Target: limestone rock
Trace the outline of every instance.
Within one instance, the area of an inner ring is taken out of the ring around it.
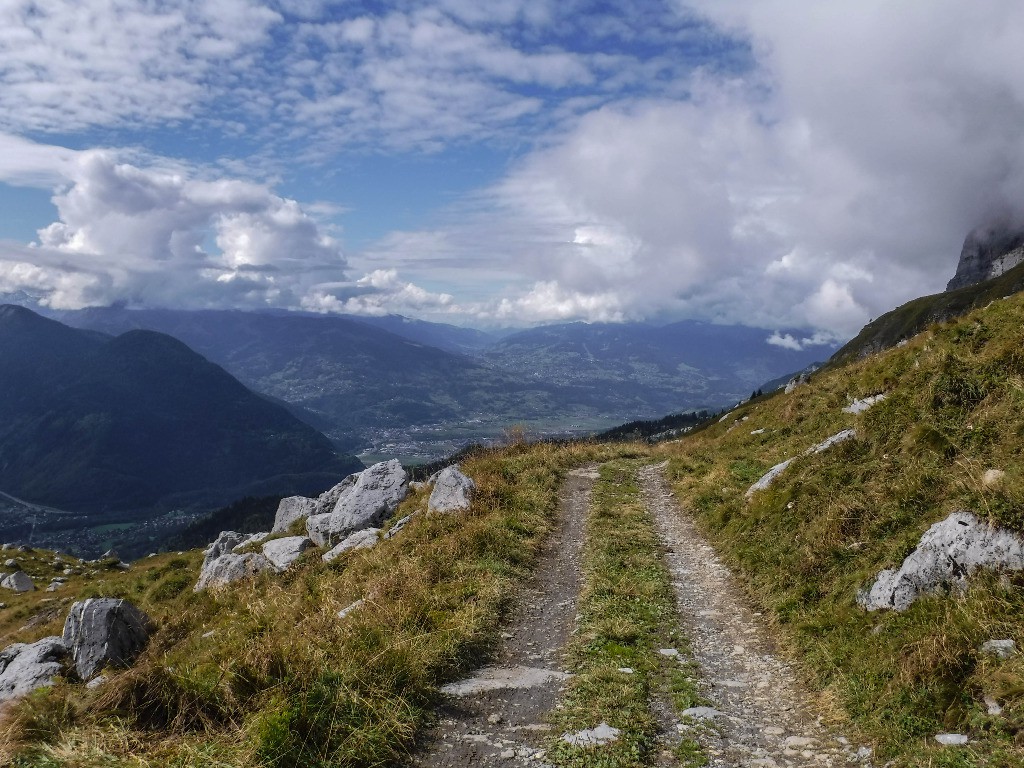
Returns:
[[[365,599],[359,599],[348,606],[340,610],[337,615],[341,619],[346,617],[355,611],[361,608],[365,603]]]
[[[868,410],[874,405],[886,399],[887,395],[885,392],[860,399],[856,399],[849,405],[843,408],[841,412],[856,415],[862,413]]]
[[[785,389],[785,394],[789,394],[799,387],[799,386],[809,384],[811,380],[810,374],[806,373],[800,373],[786,384]]]
[[[0,583],[0,587],[15,591],[20,593],[35,590],[35,586],[31,578],[23,571],[19,570],[12,574],[4,576]]]
[[[860,605],[870,611],[881,609],[905,610],[919,597],[947,586],[963,588],[969,575],[980,569],[1015,571],[1024,570],[1024,541],[1011,531],[989,526],[967,511],[959,511],[932,525],[924,534],[916,549],[906,558],[898,569],[880,571],[873,585],[859,594],[857,600]]]
[[[270,532],[258,532],[246,536],[243,540],[232,548],[231,551],[236,553],[248,546],[258,544],[262,542],[270,536]]]
[[[211,562],[223,555],[232,552],[234,548],[243,544],[248,537],[248,534],[233,532],[235,531],[222,531],[214,541],[205,549],[204,567],[207,562]]]
[[[331,562],[344,553],[350,551],[372,548],[378,542],[379,528],[368,528],[353,533],[348,536],[341,542],[322,556],[323,562]]]
[[[996,220],[973,230],[965,238],[954,277],[948,282],[946,290],[950,291],[997,277],[1024,261],[1024,229],[1019,224],[1006,220]]]
[[[414,512],[398,520],[385,534],[383,538],[386,539],[390,539],[394,537],[411,521],[415,514]]]
[[[755,492],[767,489],[774,481],[795,459],[790,458],[774,466],[749,488],[746,493],[746,498],[751,498]]]
[[[355,480],[341,490],[332,512],[312,515],[307,520],[307,531],[311,539],[319,546],[331,546],[355,531],[377,526],[395,510],[408,493],[407,475],[397,459],[373,465],[357,475]]]
[[[323,493],[316,499],[314,508],[311,514],[324,514],[333,512],[340,497],[358,481],[361,473],[354,473],[347,476],[339,483]]]
[[[428,511],[449,512],[463,510],[469,508],[472,496],[476,489],[475,481],[460,471],[458,464],[446,468],[437,474],[428,503]]]
[[[848,429],[840,432],[813,446],[806,451],[804,455],[812,455],[821,453],[836,445],[856,437],[856,431],[852,429]]]
[[[987,488],[994,488],[1001,484],[1006,474],[1003,470],[993,468],[985,471],[982,478],[983,485]]]
[[[606,722],[602,722],[596,727],[592,729],[587,729],[574,733],[563,733],[560,739],[574,746],[600,746],[618,740],[620,734],[620,730],[609,726]]]
[[[79,677],[84,680],[92,678],[105,665],[128,666],[146,646],[149,638],[150,619],[146,614],[124,599],[107,598],[81,600],[73,605],[65,622],[63,633],[63,642],[71,652]]]
[[[301,496],[291,496],[282,499],[279,504],[272,529],[272,533],[286,532],[295,521],[307,518],[313,513],[317,505],[316,500]]]
[[[308,537],[300,536],[294,536],[271,540],[263,545],[263,555],[279,570],[285,570],[306,551],[315,546]]]
[[[196,592],[212,587],[219,587],[243,579],[252,577],[264,571],[275,570],[273,564],[263,555],[259,553],[248,553],[244,554],[226,553],[212,560],[204,561],[198,581],[194,588]]]
[[[981,648],[981,652],[995,656],[1000,659],[1007,659],[1016,651],[1016,642],[1012,639],[993,639],[982,644]]]
[[[18,643],[12,645],[0,652],[0,701],[6,701],[26,694],[40,687],[52,685],[54,678],[63,672],[63,660],[68,656],[68,649],[60,637],[47,637],[30,644]]]
[[[941,733],[934,736],[936,741],[945,746],[961,746],[969,743],[969,737],[963,734],[947,733]]]

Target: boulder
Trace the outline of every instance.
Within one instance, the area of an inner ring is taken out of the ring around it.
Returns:
[[[472,496],[476,489],[475,481],[460,471],[458,464],[446,468],[437,474],[428,503],[428,511],[445,512],[450,512],[468,509],[470,505]]]
[[[964,588],[968,576],[981,569],[1012,571],[1024,570],[1024,541],[1011,531],[990,526],[967,511],[959,511],[932,525],[922,536],[916,549],[906,558],[898,569],[884,570],[879,573],[873,585],[857,594],[857,602],[869,611],[882,609],[905,610],[920,596],[938,591],[945,587]]]
[[[47,637],[30,644],[18,643],[12,645],[0,652],[0,701],[6,701],[26,694],[40,687],[52,685],[54,678],[64,671],[63,661],[68,655],[68,649],[60,637]]]
[[[380,528],[368,528],[353,533],[348,536],[333,548],[322,556],[323,562],[331,562],[345,552],[361,549],[367,549],[371,548],[377,544]]]
[[[19,570],[12,574],[4,576],[0,581],[0,587],[15,591],[20,593],[35,590],[34,584],[31,578],[23,571]]]
[[[350,488],[355,485],[362,473],[353,473],[346,477],[339,483],[323,493],[316,499],[314,508],[310,514],[325,514],[333,512],[337,504],[339,498]]]
[[[104,665],[128,666],[146,646],[149,638],[150,619],[144,612],[125,600],[113,598],[98,598],[76,602],[71,608],[63,629],[63,641],[71,653],[77,673],[82,680],[88,680],[98,673]]]
[[[860,399],[853,400],[851,404],[843,408],[841,412],[854,415],[862,413],[868,410],[874,405],[886,399],[887,395],[885,392]]]
[[[212,587],[219,587],[243,579],[250,578],[264,571],[276,570],[273,565],[264,555],[257,553],[250,553],[242,554],[228,553],[212,560],[204,560],[199,579],[194,588],[196,592]]]
[[[286,532],[295,521],[307,518],[313,513],[317,505],[316,500],[301,496],[291,496],[282,499],[279,504],[272,529],[272,533]]]
[[[846,429],[813,446],[805,451],[804,455],[808,455],[819,454],[836,445],[856,437],[856,431],[853,429]]]
[[[300,536],[293,536],[268,541],[263,546],[263,555],[279,570],[285,570],[306,551],[315,546],[308,537]]]
[[[342,540],[352,532],[377,526],[395,510],[408,493],[407,476],[400,463],[396,460],[376,464],[358,474],[355,480],[341,490],[334,508],[330,513],[314,514],[307,519],[307,531],[311,539],[319,546],[330,546]]]
[[[746,498],[751,498],[755,492],[767,489],[782,472],[792,463],[794,459],[790,458],[774,466],[767,472],[746,491]]]
[[[1006,659],[1013,655],[1016,650],[1016,642],[1012,639],[992,639],[983,643],[981,647],[981,651],[986,654],[995,656],[1000,659]]]
[[[222,531],[215,540],[204,550],[205,554],[204,563],[213,561],[225,554],[232,552],[234,548],[240,546],[249,538],[248,534],[233,532],[235,531]]]

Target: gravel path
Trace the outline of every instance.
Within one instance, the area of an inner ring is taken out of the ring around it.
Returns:
[[[706,718],[686,718],[687,723],[676,726],[703,745],[710,757],[710,768],[732,768],[736,766],[825,766],[868,765],[868,755],[842,738],[825,730],[790,667],[773,653],[773,646],[760,615],[749,608],[729,573],[672,495],[663,476],[664,464],[642,468],[640,478],[644,495],[668,551],[667,560],[673,578],[682,629],[690,639],[701,677],[700,691],[712,704],[712,711],[700,713]]]
[[[547,540],[532,584],[520,598],[521,610],[505,633],[497,664],[479,671],[473,678],[444,687],[449,699],[440,714],[440,721],[423,753],[414,760],[413,765],[428,768],[483,766],[544,766],[543,755],[540,745],[548,729],[543,716],[553,708],[565,677],[562,653],[574,624],[580,581],[580,562],[585,518],[597,470],[591,467],[570,472],[560,493],[558,527]]]

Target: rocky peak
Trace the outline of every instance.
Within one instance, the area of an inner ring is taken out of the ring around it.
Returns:
[[[1024,225],[1004,218],[989,223],[972,230],[965,239],[955,275],[948,283],[946,290],[950,291],[997,277],[1024,261]]]

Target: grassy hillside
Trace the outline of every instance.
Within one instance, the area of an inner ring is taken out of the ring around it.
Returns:
[[[1024,642],[1024,574],[976,577],[966,593],[922,599],[904,613],[867,613],[856,606],[855,596],[881,569],[898,567],[930,524],[966,508],[993,523],[1024,533],[1024,346],[1024,297],[1015,296],[924,332],[904,346],[813,377],[811,384],[737,408],[723,421],[659,449],[668,455],[677,493],[731,565],[740,572],[753,599],[765,607],[814,685],[872,739],[880,756],[906,766],[1020,766],[1024,760],[1024,655],[1001,662],[978,651],[983,642],[998,637]],[[768,490],[744,497],[748,487],[773,465],[794,456],[798,457]],[[814,456],[800,456],[807,448],[851,426],[858,437]],[[851,399],[884,392],[889,397],[858,417],[841,412]],[[941,748],[931,737],[947,729],[970,733],[973,742],[965,748]],[[994,698],[1005,708],[1001,716],[988,716],[984,698]],[[989,468],[1006,471],[1001,482],[987,485],[982,479]]]

